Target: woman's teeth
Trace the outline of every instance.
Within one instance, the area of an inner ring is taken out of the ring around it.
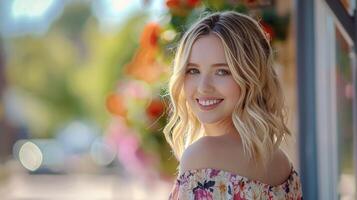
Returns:
[[[220,103],[223,99],[215,99],[213,100],[198,100],[198,103],[204,106],[207,106]]]

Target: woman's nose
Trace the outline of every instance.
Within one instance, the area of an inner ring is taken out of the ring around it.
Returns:
[[[212,83],[212,81],[209,76],[201,76],[199,80],[197,88],[198,92],[203,94],[212,92],[214,89]]]

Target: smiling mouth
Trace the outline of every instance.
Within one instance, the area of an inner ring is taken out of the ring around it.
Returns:
[[[201,106],[199,107],[208,108],[213,108],[222,102],[225,99],[216,99],[206,100],[202,100],[196,99],[197,103]]]

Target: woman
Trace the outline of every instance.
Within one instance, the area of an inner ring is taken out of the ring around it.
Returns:
[[[176,157],[180,161],[178,177],[168,199],[302,199],[302,193],[300,179],[298,174],[285,154],[279,147],[284,137],[292,135],[285,124],[284,113],[284,103],[280,84],[273,68],[273,52],[268,39],[258,22],[248,16],[230,11],[210,15],[198,21],[183,35],[176,53],[173,70],[169,85],[169,91],[171,102],[171,112],[169,121],[164,130],[166,140],[171,146]]]

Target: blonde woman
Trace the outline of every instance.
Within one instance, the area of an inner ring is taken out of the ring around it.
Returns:
[[[302,193],[300,179],[292,164],[285,154],[279,147],[282,140],[291,134],[285,124],[283,108],[284,104],[281,88],[276,74],[273,67],[273,52],[266,36],[258,22],[248,16],[230,11],[210,14],[198,21],[183,35],[177,50],[172,74],[169,84],[169,92],[171,103],[171,109],[169,121],[164,130],[166,140],[171,146],[174,154],[180,162],[178,169],[179,174],[168,199],[192,200],[207,199],[302,199]]]

